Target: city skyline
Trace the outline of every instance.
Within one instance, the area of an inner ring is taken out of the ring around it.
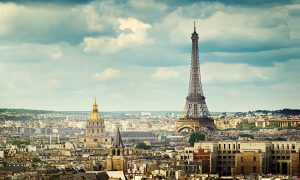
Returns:
[[[268,109],[299,108],[300,88],[299,72],[300,62],[300,33],[299,16],[300,5],[299,1],[278,1],[271,3],[264,1],[235,2],[231,1],[123,1],[119,3],[112,1],[53,1],[49,3],[33,1],[12,1],[0,3],[0,55],[1,108],[16,108],[58,110],[80,110],[89,111],[90,105],[96,95],[100,111],[169,110],[182,111],[188,89],[191,47],[190,37],[193,32],[193,21],[196,21],[197,31],[199,35],[199,58],[204,90],[208,107],[212,112],[235,111],[247,111],[259,109]]]

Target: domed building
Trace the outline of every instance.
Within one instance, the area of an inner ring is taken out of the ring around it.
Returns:
[[[86,135],[89,136],[96,136],[94,137],[104,136],[105,134],[105,128],[103,116],[98,112],[98,106],[95,98],[95,101],[93,105],[93,110],[89,115],[87,119],[87,124]]]
[[[86,136],[80,136],[79,138],[79,142],[83,144],[86,147],[91,148],[102,147],[108,145],[110,145],[112,141],[112,138],[107,136],[106,137],[105,129],[104,120],[103,116],[99,113],[97,103],[95,98],[95,101],[93,105],[93,109],[92,111],[87,118],[87,125],[86,132]]]

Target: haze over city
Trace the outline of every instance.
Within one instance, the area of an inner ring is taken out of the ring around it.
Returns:
[[[203,87],[207,105],[210,111],[245,111],[263,109],[299,108],[300,74],[300,28],[299,1],[257,1],[176,1],[133,1],[95,1],[87,0],[69,1],[33,1],[8,0],[0,2],[0,82],[1,86],[0,97],[0,107],[54,110],[89,110],[95,96],[97,97],[101,111],[156,110],[173,110],[182,111],[188,89],[191,49],[190,40],[194,20],[199,36],[199,56]]]

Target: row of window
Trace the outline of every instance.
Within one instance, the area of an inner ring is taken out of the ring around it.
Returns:
[[[233,144],[231,147],[231,144],[227,144],[227,145],[227,147],[225,143],[224,145],[223,143],[223,149],[226,149],[226,147],[229,149],[234,148],[232,149],[236,149],[236,144]],[[240,149],[240,144],[237,144],[237,149]],[[221,149],[222,147],[221,143],[220,145],[219,143],[219,149]]]
[[[88,129],[88,133],[91,134],[91,133],[94,134],[97,130],[97,134],[99,134],[100,130],[100,129]],[[102,134],[104,131],[102,128],[101,131]],[[96,131],[95,132],[95,130],[96,130]]]
[[[290,144],[286,144],[286,147],[285,144],[281,144],[282,145],[280,146],[280,144],[275,144],[277,145],[273,144],[272,145],[272,149],[275,149],[276,146],[277,150],[278,148],[279,150],[281,146],[281,150],[282,149],[289,149],[287,150],[291,149],[289,148],[293,149],[294,151],[295,147],[296,149],[295,144],[292,144],[290,148],[290,146]],[[223,144],[223,149],[236,149],[236,144]],[[219,150],[222,149],[222,144],[218,144]],[[240,149],[240,144],[237,144],[237,149]]]
[[[218,154],[223,154],[221,153],[225,154],[229,154],[234,153],[235,154],[236,153],[240,153],[240,151],[225,151],[221,152],[223,151],[218,151]]]
[[[290,159],[290,156],[272,156],[272,159]]]
[[[98,139],[96,138],[94,138],[94,142],[98,142]],[[85,140],[84,138],[84,142],[87,142],[86,138]],[[106,142],[109,140],[105,139],[105,143]]]
[[[104,125],[104,122],[88,122],[88,125]]]
[[[290,149],[290,144],[286,144],[287,145],[285,146],[285,144],[282,144],[281,145],[281,149],[285,149],[285,148],[286,146],[286,150],[287,148],[289,150]],[[272,149],[275,149],[276,146],[276,149],[280,149],[280,144],[275,144],[277,145],[273,144],[272,145]],[[293,147],[291,147],[294,151],[295,147],[295,144],[292,144],[291,146]]]
[[[218,156],[219,159],[234,159],[236,157],[234,156]]]

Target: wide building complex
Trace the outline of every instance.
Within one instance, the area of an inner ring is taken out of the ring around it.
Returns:
[[[260,174],[275,174],[296,175],[300,174],[299,157],[300,142],[296,141],[274,141],[270,142],[264,141],[265,142],[255,141],[213,141],[208,142],[203,142],[195,143],[194,148],[194,161],[200,160],[203,165],[208,165],[202,167],[202,173],[219,173],[223,176],[243,175]]]

